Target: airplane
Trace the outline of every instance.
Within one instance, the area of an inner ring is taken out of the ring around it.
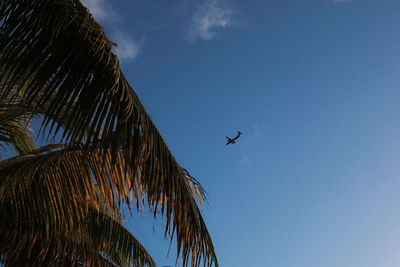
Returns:
[[[239,131],[238,130],[238,135],[234,138],[232,139],[228,137],[225,138],[227,138],[227,142],[226,145],[233,144],[238,144],[236,141],[242,133]]]

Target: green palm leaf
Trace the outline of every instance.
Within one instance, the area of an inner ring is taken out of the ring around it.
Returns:
[[[131,234],[118,222],[104,214],[93,210],[89,210],[89,214],[86,219],[81,225],[79,229],[83,235],[87,235],[87,239],[83,240],[78,240],[66,233],[54,233],[47,235],[42,232],[29,232],[27,227],[16,229],[13,224],[13,218],[8,215],[1,214],[5,209],[3,208],[0,215],[8,220],[2,220],[0,224],[0,252],[4,259],[4,263],[13,266],[29,266],[33,265],[45,266],[54,265],[59,266],[72,265],[76,265],[80,262],[84,263],[89,266],[147,266],[152,267],[156,265],[152,258],[132,234]]]
[[[48,197],[55,203],[53,207],[47,207],[49,213],[59,219],[53,223],[71,230],[76,224],[66,214],[74,213],[77,221],[81,220],[86,206],[82,208],[62,206],[63,198],[50,192],[68,189],[71,194],[70,201],[83,201],[85,197],[91,199],[95,197],[93,183],[90,179],[94,176],[101,192],[108,201],[119,204],[134,202],[139,207],[146,201],[155,215],[160,212],[167,218],[165,234],[176,235],[178,255],[182,255],[184,265],[191,263],[197,267],[202,259],[206,265],[218,265],[211,239],[198,207],[195,196],[199,196],[199,186],[181,169],[120,69],[118,59],[112,52],[114,43],[108,40],[102,29],[78,0],[23,0],[19,1],[5,0],[0,3],[0,21],[4,21],[0,28],[0,71],[2,75],[0,91],[0,100],[9,98],[14,89],[11,85],[19,84],[17,93],[21,95],[23,105],[33,106],[33,113],[41,111],[44,115],[44,128],[54,129],[54,136],[63,126],[63,138],[72,150],[76,149],[76,144],[81,145],[77,153],[50,153],[40,157],[35,157],[35,162],[24,160],[15,165],[20,167],[3,169],[4,180],[13,188],[18,187],[12,177],[18,177],[30,185],[34,176],[21,173],[21,168],[26,168],[37,176],[44,164],[57,164],[56,158],[60,157],[67,163],[58,165],[55,171],[44,173],[40,176]],[[81,184],[79,190],[69,186],[65,181],[74,185]],[[88,167],[82,171],[78,169],[82,162]],[[17,196],[8,195],[3,191],[2,198]],[[66,110],[74,116],[64,116]],[[80,177],[82,179],[73,178],[70,173]],[[29,192],[33,188],[21,188]],[[29,216],[35,216],[34,212],[28,212]],[[24,203],[16,201],[20,206]]]
[[[0,201],[1,205],[0,214],[0,255],[6,255],[8,264],[50,264],[63,265],[65,260],[76,265],[79,261],[87,263],[93,262],[96,266],[122,263],[138,266],[155,266],[153,259],[136,239],[120,223],[118,218],[114,218],[107,215],[112,207],[106,207],[94,189],[94,196],[89,195],[90,188],[96,187],[87,170],[83,172],[82,178],[74,173],[65,174],[74,163],[76,168],[85,168],[86,159],[80,162],[83,158],[81,151],[68,152],[59,145],[49,145],[26,154],[3,161],[0,166]],[[67,157],[76,159],[72,160],[67,160]],[[32,258],[36,262],[28,262]]]
[[[147,182],[138,174],[134,175],[130,169],[125,170],[120,167],[124,165],[124,159],[122,151],[114,161],[109,153],[105,158],[103,152],[92,151],[86,154],[80,147],[60,149],[56,144],[40,150],[49,152],[43,154],[39,154],[40,149],[24,155],[3,161],[0,165],[0,206],[8,206],[16,221],[12,224],[18,229],[25,229],[29,232],[36,233],[45,230],[43,235],[50,236],[55,233],[65,233],[75,234],[74,238],[80,242],[87,242],[88,238],[82,234],[85,230],[79,230],[85,220],[88,209],[95,209],[99,210],[98,191],[113,203],[128,203],[135,202],[139,210],[145,205],[145,192],[149,191]],[[198,191],[203,191],[200,185],[193,186],[193,180],[185,179],[185,186],[194,190],[192,196]],[[124,188],[123,194],[118,194],[114,196],[115,188]],[[154,207],[159,203],[151,203],[152,199],[148,198],[148,204]],[[132,183],[131,177],[136,177]],[[192,212],[188,208],[186,212]],[[57,150],[51,151],[52,147]],[[22,217],[26,220],[17,219]],[[158,209],[154,209],[155,214]]]
[[[8,147],[12,147],[17,153],[22,154],[30,151],[35,148],[35,144],[31,136],[28,119],[30,118],[31,114],[28,110],[23,109],[22,110],[18,104],[3,101],[3,103],[0,103],[0,144],[3,148]]]

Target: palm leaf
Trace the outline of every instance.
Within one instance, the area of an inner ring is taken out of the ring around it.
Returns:
[[[145,205],[144,192],[150,191],[147,182],[138,174],[134,175],[130,169],[124,170],[119,166],[124,166],[124,159],[122,151],[114,162],[111,158],[111,153],[106,156],[102,153],[94,151],[87,154],[78,147],[61,149],[56,145],[52,145],[41,151],[50,151],[45,154],[39,154],[37,151],[3,161],[0,166],[0,206],[6,206],[8,202],[14,218],[16,218],[14,224],[17,230],[28,228],[28,232],[36,233],[45,230],[44,235],[50,236],[54,233],[64,232],[74,236],[79,242],[87,242],[87,237],[81,234],[85,231],[79,229],[86,217],[88,210],[94,207],[99,210],[98,201],[92,201],[98,199],[98,190],[105,199],[112,199],[111,204],[124,202],[128,204],[134,201],[139,209]],[[124,188],[123,194],[113,195],[117,188]],[[186,186],[190,188],[192,181],[187,178]],[[149,205],[154,207],[153,199],[148,198]],[[25,220],[29,220],[29,224],[25,224]],[[52,148],[59,150],[53,151],[49,150]],[[133,182],[130,177],[136,177]],[[195,190],[202,190],[200,186]],[[103,199],[100,204],[105,203]],[[156,215],[157,207],[154,211]]]
[[[84,144],[80,160],[90,161],[91,152],[97,149],[103,155],[95,157],[103,163],[107,160],[112,168],[118,167],[118,172],[129,173],[129,177],[122,181],[116,175],[102,176],[108,171],[99,166],[94,169],[99,172],[98,182],[105,196],[119,203],[131,199],[127,197],[127,188],[134,191],[134,184],[139,183],[138,188],[143,190],[141,197],[142,203],[146,194],[147,202],[155,214],[159,211],[167,217],[166,234],[176,235],[178,254],[182,253],[183,263],[185,267],[190,262],[197,267],[202,259],[208,265],[218,265],[211,239],[203,220],[187,177],[174,158],[131,87],[120,70],[118,58],[112,53],[113,44],[78,0],[23,0],[19,1],[5,0],[0,3],[0,21],[4,21],[0,28],[0,73],[2,73],[0,98],[7,98],[11,89],[8,85],[21,84],[17,91],[22,93],[23,104],[34,106],[35,112],[46,103],[47,108],[44,112],[44,126],[54,127],[54,136],[63,125],[63,137],[69,145]],[[66,109],[75,115],[66,119],[61,116]],[[90,186],[89,180],[85,180],[85,189]],[[63,214],[63,210],[55,210],[54,214]],[[83,191],[83,195],[89,194],[93,191]],[[67,221],[60,221],[67,226]],[[136,204],[140,202],[136,197]]]
[[[3,102],[2,104],[0,101],[0,144],[3,146],[12,147],[17,153],[22,154],[30,151],[35,148],[35,144],[30,134],[31,130],[29,127],[28,118],[32,115],[28,110],[22,109],[16,103]]]
[[[0,201],[1,205],[0,214],[0,255],[5,255],[7,264],[31,265],[46,265],[50,264],[63,265],[67,262],[76,265],[78,261],[99,266],[130,264],[134,266],[155,266],[153,259],[138,241],[120,223],[118,219],[107,215],[109,207],[105,206],[94,190],[94,195],[90,196],[90,188],[94,188],[93,179],[87,175],[88,171],[83,171],[83,178],[75,173],[64,174],[71,165],[71,160],[66,160],[67,152],[61,149],[61,145],[50,145],[20,156],[3,161],[0,166]],[[79,162],[82,157],[82,152],[72,151],[70,156]],[[74,228],[69,228],[72,223]]]
[[[0,221],[0,254],[7,259],[3,261],[9,265],[19,266],[34,265],[47,266],[52,264],[58,266],[67,264],[76,265],[81,262],[90,266],[108,266],[112,265],[119,266],[146,266],[153,267],[157,265],[148,253],[132,234],[128,231],[117,221],[103,213],[90,209],[85,219],[76,230],[80,231],[82,235],[86,235],[87,239],[76,239],[76,235],[54,232],[48,236],[43,231],[30,232],[28,224],[31,222],[27,219],[21,228],[15,228],[15,218],[9,215],[13,214],[9,206],[5,205],[0,212],[1,217],[5,219]]]

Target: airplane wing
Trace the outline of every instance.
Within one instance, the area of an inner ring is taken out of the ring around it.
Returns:
[[[232,139],[234,140],[238,139],[240,135],[239,131],[238,134],[235,138]]]

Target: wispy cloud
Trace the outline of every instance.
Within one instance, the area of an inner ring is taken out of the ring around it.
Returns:
[[[112,5],[111,6],[109,1],[101,0],[82,0],[83,5],[88,8],[91,13],[98,22],[105,23],[116,23],[119,19],[118,13],[114,10],[113,6]]]
[[[254,124],[253,127],[253,134],[256,136],[261,136],[262,134],[262,127],[258,124]]]
[[[242,139],[243,140],[239,140],[239,151],[242,163],[243,163],[250,166],[250,165],[254,164],[253,163],[249,156],[248,151],[249,144],[251,144],[251,139],[253,139],[249,136],[247,136]]]
[[[240,155],[241,153],[241,158],[244,164],[245,163],[246,165],[250,165],[249,166],[253,164],[253,163],[249,158],[248,154],[245,152],[241,152]]]
[[[110,29],[110,36],[113,41],[118,44],[118,58],[121,60],[131,60],[135,59],[141,49],[143,43],[144,37],[139,40],[134,40],[123,31],[121,25],[125,24],[124,23],[117,11],[113,7],[110,3],[110,1],[102,0],[82,0],[83,5],[87,7],[97,21],[106,26]]]
[[[118,58],[121,60],[131,60],[135,58],[140,51],[144,40],[143,38],[139,40],[133,41],[130,37],[125,35],[121,32],[120,31],[116,31],[111,34],[111,35],[113,39],[118,45]]]
[[[208,40],[214,38],[216,35],[218,30],[221,29],[226,28],[233,25],[233,19],[232,17],[233,13],[233,9],[223,4],[222,0],[206,0],[199,8],[192,18],[191,25],[187,34],[187,41],[194,41],[198,39]]]
[[[243,163],[250,166],[253,165],[253,161],[251,157],[251,151],[255,148],[254,144],[258,143],[261,138],[265,135],[265,131],[268,127],[264,124],[262,124],[254,123],[251,128],[247,131],[243,133],[243,139],[239,140],[240,154],[242,163]]]

